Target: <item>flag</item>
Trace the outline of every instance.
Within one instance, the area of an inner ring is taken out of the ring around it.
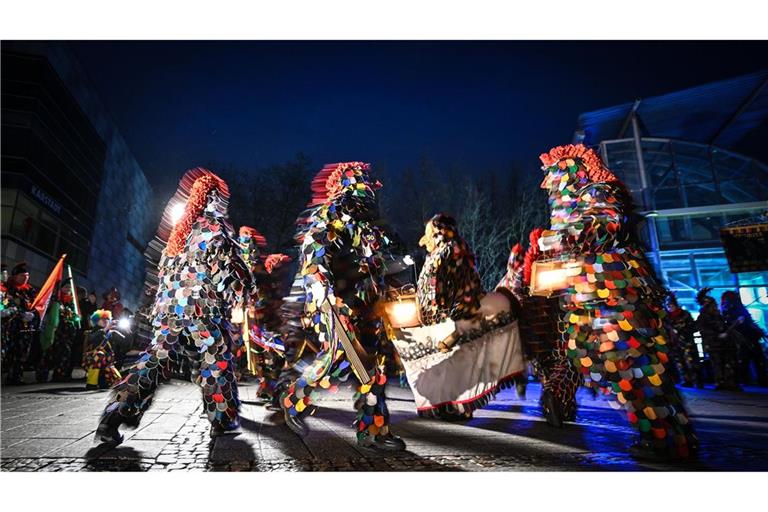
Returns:
[[[41,322],[45,315],[50,302],[50,299],[53,293],[58,287],[63,277],[64,261],[67,254],[63,254],[34,300],[31,307],[37,311]]]

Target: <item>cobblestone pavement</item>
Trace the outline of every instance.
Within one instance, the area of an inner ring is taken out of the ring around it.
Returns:
[[[5,471],[178,471],[201,470],[226,471],[426,471],[659,470],[768,470],[768,392],[754,387],[743,393],[684,390],[703,448],[697,462],[660,464],[633,461],[625,453],[635,434],[617,413],[582,389],[579,395],[580,408],[577,421],[560,430],[546,426],[538,406],[539,386],[529,386],[527,399],[518,399],[513,390],[506,390],[468,422],[460,424],[417,418],[410,391],[394,387],[387,389],[394,431],[408,442],[407,452],[383,457],[358,450],[351,425],[354,420],[349,388],[323,397],[316,415],[307,420],[313,432],[302,441],[285,427],[281,415],[256,403],[254,385],[242,385],[242,432],[209,441],[207,421],[203,415],[198,387],[190,383],[174,381],[162,387],[138,429],[125,431],[126,442],[115,448],[94,445],[93,437],[99,414],[107,398],[107,392],[83,391],[81,383],[2,387],[0,470]]]

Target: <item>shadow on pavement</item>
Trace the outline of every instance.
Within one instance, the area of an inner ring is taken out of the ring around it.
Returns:
[[[152,462],[144,462],[141,452],[129,446],[119,446],[115,447],[109,444],[101,444],[92,448],[84,455],[87,462],[86,469],[90,471],[145,471]]]

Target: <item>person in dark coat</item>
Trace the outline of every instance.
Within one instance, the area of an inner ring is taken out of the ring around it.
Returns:
[[[742,302],[738,293],[734,291],[725,291],[721,297],[721,313],[728,329],[732,329],[736,343],[737,353],[737,379],[743,383],[752,383],[751,368],[754,367],[758,385],[763,386],[768,386],[768,379],[766,375],[766,359],[761,340],[766,335],[763,331],[755,322]]]
[[[703,382],[698,348],[695,342],[696,323],[691,314],[680,306],[674,294],[670,293],[665,304],[668,315],[665,319],[665,325],[670,336],[671,354],[681,381],[684,387],[692,387],[703,388]]]
[[[716,300],[708,294],[712,289],[707,287],[699,292],[696,299],[701,306],[699,316],[696,321],[696,325],[701,334],[702,342],[704,350],[708,355],[712,365],[715,382],[715,389],[721,390],[742,391],[735,380],[736,358],[736,346],[733,338],[718,308]]]

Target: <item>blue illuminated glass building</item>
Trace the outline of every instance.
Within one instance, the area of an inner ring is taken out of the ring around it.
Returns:
[[[641,234],[656,269],[668,288],[675,292],[681,304],[694,314],[699,310],[694,298],[701,287],[709,286],[718,300],[724,290],[737,289],[754,318],[765,328],[768,321],[768,272],[730,273],[718,230],[728,223],[756,216],[768,209],[768,70],[756,73],[582,114],[579,118],[574,141],[598,148],[608,167],[620,177],[631,191],[637,207],[645,219],[641,226]]]

